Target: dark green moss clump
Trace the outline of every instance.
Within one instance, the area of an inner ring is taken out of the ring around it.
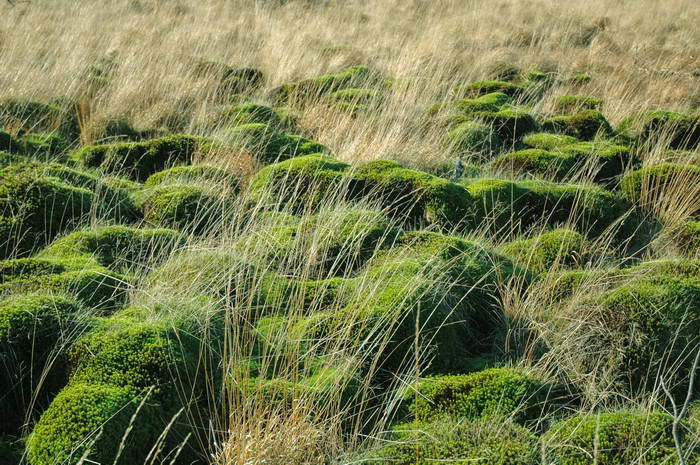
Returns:
[[[525,173],[548,177],[558,181],[562,181],[566,179],[568,175],[572,174],[578,163],[577,157],[569,153],[558,151],[550,151],[539,149],[526,149],[498,156],[490,165],[500,171],[505,171],[515,174]]]
[[[526,90],[522,85],[510,82],[498,81],[490,81],[478,81],[462,86],[455,88],[452,92],[455,96],[460,97],[468,96],[469,97],[477,97],[491,93],[501,93],[513,98],[521,95]]]
[[[560,96],[555,99],[554,104],[555,110],[566,114],[571,112],[585,110],[598,110],[603,103],[601,99],[595,97],[577,96]]]
[[[231,206],[227,200],[196,185],[178,184],[159,185],[147,192],[139,204],[145,219],[153,224],[164,227],[191,230],[195,232],[204,232],[225,220]]]
[[[547,460],[552,460],[562,465],[619,465],[644,461],[641,463],[674,463],[677,459],[673,438],[671,432],[673,419],[670,415],[660,412],[649,413],[628,411],[619,411],[606,413],[574,416],[552,427],[543,439],[544,449]]]
[[[441,141],[442,146],[451,154],[460,155],[487,154],[484,158],[488,158],[489,154],[499,151],[502,145],[500,137],[488,126],[484,124],[472,121],[468,121],[457,126],[452,129],[445,135]]]
[[[143,182],[151,175],[177,164],[187,164],[191,163],[193,155],[198,152],[207,152],[213,148],[213,143],[207,139],[182,135],[173,136],[141,142],[124,142],[106,145],[86,146],[73,153],[70,158],[78,164],[85,167],[98,168],[103,172],[122,175],[138,181]]]
[[[26,254],[47,243],[57,235],[86,218],[94,202],[94,194],[87,189],[74,187],[52,178],[38,176],[30,173],[14,174],[3,174],[0,178],[0,258]]]
[[[317,142],[298,135],[292,135],[278,132],[269,125],[261,123],[251,123],[238,126],[228,130],[223,135],[223,139],[230,145],[245,147],[251,151],[261,163],[265,165],[304,155],[319,153],[330,153],[330,149]]]
[[[350,67],[343,71],[337,73],[324,75],[295,82],[284,84],[273,91],[273,98],[279,102],[293,102],[301,100],[317,98],[326,94],[343,89],[354,88],[361,88],[378,80],[376,72],[366,66],[359,65]]]
[[[539,235],[532,238],[515,241],[506,244],[499,249],[503,254],[522,266],[538,273],[547,272],[558,266],[583,266],[589,258],[590,246],[584,236],[575,231],[564,229],[557,229]]]
[[[80,307],[77,302],[65,298],[36,295],[8,296],[0,302],[0,391],[0,413],[3,419],[0,425],[0,434],[16,434],[25,419],[32,396],[36,395],[35,410],[40,411],[46,407],[50,398],[68,381],[65,372],[65,354],[59,350],[59,346],[70,339],[70,334],[81,326],[78,316]]]
[[[180,166],[161,171],[150,176],[145,182],[145,186],[152,187],[162,184],[188,184],[199,181],[210,183],[224,188],[235,194],[240,188],[238,178],[233,174],[223,169],[212,166],[204,165],[191,165],[189,166]]]
[[[545,131],[564,134],[583,140],[593,140],[597,136],[610,137],[614,135],[614,131],[602,113],[596,110],[585,110],[576,114],[568,116],[557,116],[546,120],[542,123],[542,127]]]
[[[658,110],[652,110],[633,115],[622,121],[618,128],[619,132],[626,135],[641,144],[654,144],[667,142],[670,149],[692,149],[700,144],[700,116],[690,116],[675,112]]]
[[[642,206],[653,207],[659,199],[675,195],[688,195],[688,186],[697,186],[700,181],[700,166],[671,163],[663,163],[659,165],[650,166],[628,173],[622,181],[621,190],[630,202],[640,203]],[[695,198],[686,200],[691,216],[700,213],[700,199],[696,194]]]
[[[555,398],[562,393],[556,393],[554,387],[518,369],[496,368],[465,375],[458,375],[429,378],[420,381],[409,390],[410,401],[409,410],[415,420],[426,422],[435,420],[444,416],[473,420],[478,418],[496,416],[510,418],[517,423],[524,424],[535,422],[540,418],[543,412],[562,400]]]
[[[76,109],[71,105],[64,106],[28,100],[10,98],[0,99],[0,126],[7,128],[12,128],[22,134],[29,132],[52,133],[57,133],[69,140],[78,139],[80,132]]]
[[[445,419],[430,423],[416,422],[399,425],[392,432],[387,445],[379,449],[366,453],[363,462],[373,465],[430,465],[439,462],[457,463],[461,464],[476,463],[486,465],[535,465],[539,463],[536,436],[527,429],[513,424],[504,418],[489,418],[473,422],[457,419]]]
[[[233,127],[246,124],[265,124],[277,130],[293,127],[296,125],[282,109],[274,109],[269,106],[257,104],[245,104],[226,108],[218,114],[216,119],[219,124],[228,127]]]

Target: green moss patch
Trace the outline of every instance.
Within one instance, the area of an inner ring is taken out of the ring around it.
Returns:
[[[614,136],[614,131],[603,114],[596,110],[585,110],[573,115],[565,116],[556,116],[548,119],[542,122],[542,128],[546,131],[568,135],[583,140],[592,140],[598,136],[609,137]]]
[[[618,127],[619,132],[626,135],[639,143],[654,144],[665,141],[671,149],[691,149],[700,145],[700,117],[686,115],[675,112],[659,110],[652,110],[633,115],[622,121]]]
[[[590,257],[590,246],[584,236],[575,231],[564,229],[556,229],[539,235],[532,238],[519,240],[508,243],[499,248],[499,251],[519,265],[538,273],[547,272],[557,267],[583,266]]]

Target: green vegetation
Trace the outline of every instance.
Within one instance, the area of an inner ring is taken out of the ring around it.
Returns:
[[[555,229],[528,239],[517,240],[506,244],[499,249],[501,253],[510,258],[516,263],[537,273],[547,272],[558,266],[582,266],[591,258],[589,249],[591,248],[584,236],[575,231],[564,229]]]
[[[261,123],[250,123],[234,127],[226,131],[221,138],[229,145],[245,147],[251,151],[261,163],[265,165],[299,156],[318,153],[330,153],[329,149],[321,144],[301,136],[276,132],[271,126]]]
[[[630,137],[638,143],[643,144],[655,143],[659,139],[663,140],[671,149],[692,149],[700,144],[700,118],[696,116],[690,116],[675,112],[658,110],[651,110],[630,116],[621,122],[618,127],[618,131]]]
[[[598,136],[606,137],[610,137],[614,135],[614,131],[603,114],[596,110],[585,110],[578,113],[567,116],[556,116],[543,121],[542,127],[545,131],[563,134],[575,137],[581,140],[592,140]]]

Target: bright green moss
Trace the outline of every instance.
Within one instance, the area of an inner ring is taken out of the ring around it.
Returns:
[[[540,149],[526,149],[502,155],[493,160],[489,165],[501,171],[505,171],[515,174],[529,174],[548,177],[558,181],[562,181],[566,179],[568,175],[572,174],[578,163],[577,157],[572,154],[558,151],[552,152]]]
[[[59,239],[46,248],[38,255],[38,259],[70,259],[77,262],[77,256],[82,256],[85,263],[93,262],[119,272],[126,272],[132,267],[146,264],[150,265],[169,254],[172,250],[183,242],[183,238],[177,231],[169,229],[144,229],[132,228],[118,225],[99,228],[95,230],[88,230],[78,231]]]
[[[28,158],[24,156],[10,153],[4,151],[0,151],[0,169],[6,168],[15,164],[26,163],[28,160]]]
[[[56,463],[76,465],[89,448],[86,458],[97,463],[114,463],[120,446],[132,419],[146,393],[133,388],[99,384],[72,384],[59,394],[42,416],[27,441],[28,460],[31,465],[52,465]],[[139,411],[117,464],[124,465],[143,462],[158,440],[158,436],[175,412],[165,409],[151,397]],[[171,433],[164,446],[166,453],[170,453],[180,439]]]
[[[329,149],[321,144],[298,135],[292,135],[276,132],[271,126],[260,123],[252,123],[238,126],[226,131],[223,137],[227,144],[241,146],[248,149],[265,165],[304,155],[319,153],[330,153]]]
[[[554,101],[554,109],[559,112],[568,113],[584,110],[598,110],[603,103],[601,99],[595,97],[579,96],[559,96]]]
[[[62,107],[58,105],[44,103],[28,100],[5,98],[0,101],[0,124],[5,127],[10,127],[22,133],[29,131],[47,133],[58,133],[69,139],[76,139],[80,133],[77,111],[71,106]]]
[[[429,112],[435,114],[446,109],[456,112],[460,114],[469,115],[480,111],[495,112],[505,105],[511,103],[512,99],[506,94],[499,92],[494,92],[483,95],[477,98],[467,99],[461,99],[437,104],[430,107]]]
[[[512,142],[531,132],[537,131],[538,127],[537,123],[531,114],[525,108],[517,107],[505,107],[495,112],[475,112],[474,117],[478,120],[493,128],[493,129],[505,142]]]
[[[459,185],[423,172],[404,168],[398,163],[382,160],[378,160],[361,165],[354,173],[353,181],[357,191],[353,194],[363,198],[377,201],[390,210],[393,215],[411,222],[424,221],[437,224],[447,228],[459,225],[468,213],[469,197],[465,188]]]
[[[472,96],[476,97],[492,93],[501,93],[513,98],[517,97],[524,92],[525,88],[521,85],[509,82],[499,81],[479,81],[455,88],[452,92],[456,97],[467,96]]]
[[[86,146],[78,150],[71,155],[71,160],[84,167],[97,168],[106,173],[120,174],[141,182],[145,181],[150,175],[163,170],[175,164],[189,164],[196,152],[206,152],[214,146],[208,139],[182,135],[173,136],[141,142],[123,142],[105,145]]]
[[[501,253],[510,258],[516,263],[537,273],[547,272],[558,266],[582,266],[589,258],[589,246],[584,236],[575,231],[564,229],[556,229],[539,235],[532,238],[515,241],[506,244],[499,249]]]
[[[552,84],[556,82],[557,78],[557,74],[552,72],[532,71],[526,73],[522,75],[522,79],[527,82],[538,83],[543,83]]]
[[[351,88],[347,88],[332,92],[328,95],[329,99],[337,102],[350,103],[369,104],[381,98],[380,92],[376,89]]]
[[[666,163],[638,169],[629,173],[622,180],[621,189],[626,198],[632,202],[637,203],[641,202],[643,206],[651,206],[666,193],[666,195],[673,195],[677,192],[685,192],[685,186],[693,186],[700,183],[700,166],[690,165]],[[700,213],[700,199],[696,198],[694,204],[688,205],[697,207],[688,211],[692,215]]]
[[[574,416],[552,427],[542,439],[546,460],[553,461],[562,465],[626,465],[632,463],[676,463],[677,457],[671,432],[673,419],[670,415],[660,412],[647,413],[628,411],[619,411],[606,413]]]
[[[252,104],[245,104],[227,108],[219,115],[218,119],[222,120],[226,126],[233,127],[246,124],[259,123],[269,125],[270,127],[277,128],[283,126],[281,117],[274,109],[266,105]]]
[[[542,127],[545,131],[559,133],[571,136],[583,140],[592,140],[600,135],[606,137],[614,136],[614,131],[602,113],[596,110],[585,110],[573,115],[567,116],[557,116],[546,120],[542,123]]]
[[[295,82],[284,84],[273,91],[273,97],[278,101],[294,101],[312,98],[317,98],[323,95],[339,90],[349,88],[361,88],[377,79],[376,73],[367,66],[359,65],[350,67],[343,71],[333,74],[328,74]]]
[[[581,86],[587,84],[592,80],[591,76],[584,74],[577,74],[566,79],[564,82],[569,85],[576,86]]]
[[[349,169],[349,165],[320,154],[313,154],[294,158],[265,167],[256,173],[251,182],[250,187],[251,196],[258,202],[265,200],[279,206],[288,205],[297,210],[317,207],[323,202],[324,198],[332,198],[341,187],[345,172]]]
[[[55,133],[28,133],[22,137],[21,142],[23,145],[25,153],[30,156],[47,158],[61,155],[65,153],[70,145],[69,141],[62,135]]]
[[[675,112],[658,110],[652,110],[632,115],[622,121],[618,127],[619,132],[633,139],[638,143],[655,144],[659,142],[667,142],[670,149],[692,149],[700,144],[700,116],[690,116]]]
[[[676,241],[680,248],[688,255],[696,255],[700,254],[700,221],[688,221],[683,224],[676,233]]]
[[[441,145],[453,155],[471,155],[475,153],[483,153],[487,155],[500,150],[502,142],[499,136],[487,125],[471,121],[460,124],[451,130],[441,139]]]
[[[151,175],[145,182],[145,186],[151,187],[165,183],[170,184],[188,184],[193,182],[202,181],[209,182],[227,187],[233,193],[237,193],[240,188],[238,179],[234,174],[217,167],[205,165],[191,165],[171,168]]]
[[[538,421],[543,412],[561,400],[554,386],[541,381],[521,370],[505,368],[494,368],[466,375],[443,376],[423,379],[407,391],[410,399],[409,409],[414,419],[423,422],[433,421],[444,416],[473,420],[478,418],[494,416],[507,417],[518,423],[525,424]]]
[[[319,276],[344,276],[363,265],[366,261],[382,248],[392,245],[400,233],[383,214],[375,211],[356,208],[328,210],[313,216],[301,222],[296,229],[295,235],[296,249],[311,251],[307,258],[315,264],[314,268],[319,268]]]
[[[494,231],[502,231],[506,229],[524,230],[528,227],[540,221],[553,226],[572,221],[580,232],[594,236],[600,234],[610,225],[628,210],[629,206],[624,200],[615,194],[598,187],[568,184],[558,184],[541,181],[526,181],[516,182],[494,179],[479,179],[468,183],[466,187],[472,198],[472,211],[466,222],[467,228],[476,228],[482,225],[483,218],[489,218]]]
[[[225,220],[230,205],[225,199],[207,192],[200,187],[193,185],[173,184],[169,185],[158,186],[145,193],[145,197],[139,202],[145,220],[159,226],[180,229],[188,229],[198,232],[203,232]]]
[[[560,134],[542,133],[535,133],[523,137],[522,141],[527,147],[545,150],[551,150],[558,149],[580,142],[574,137]]]
[[[524,273],[512,265],[508,260],[469,241],[436,233],[420,232],[406,235],[382,257],[372,260],[362,279],[356,285],[343,310],[314,315],[312,319],[302,322],[303,330],[301,340],[320,341],[354,321],[362,322],[356,336],[364,344],[368,344],[368,350],[381,350],[378,359],[383,372],[397,373],[414,363],[416,343],[420,346],[424,357],[421,361],[426,373],[461,373],[469,363],[469,357],[488,349],[495,334],[500,311],[494,298],[498,279]],[[384,335],[373,332],[372,328],[384,328],[391,336],[390,341],[383,341]],[[416,340],[416,327],[421,328],[419,340]]]
[[[527,429],[514,424],[503,418],[487,418],[473,422],[456,419],[445,419],[430,423],[416,422],[399,425],[394,429],[385,446],[368,452],[364,455],[362,462],[372,465],[431,465],[442,462],[464,465],[472,464],[495,465],[535,465],[539,463],[536,437]]]
[[[0,178],[0,247],[0,258],[6,258],[10,256],[26,254],[50,241],[58,234],[84,219],[90,211],[94,200],[94,194],[86,189],[73,187],[52,178],[41,177],[28,173],[20,174],[4,174]]]
[[[36,395],[36,403],[33,407],[39,411],[46,407],[48,401],[67,381],[65,370],[65,354],[57,350],[57,346],[69,338],[69,334],[81,326],[78,316],[80,308],[76,302],[65,298],[37,295],[7,296],[0,301],[0,393],[0,413],[3,419],[0,426],[0,433],[17,433],[25,418],[32,396]]]
[[[680,385],[670,381],[671,376],[681,382],[687,369],[666,367],[667,360],[671,360],[684,366],[688,364],[688,351],[692,351],[693,344],[700,329],[700,319],[693,309],[700,307],[700,280],[696,278],[685,278],[666,276],[652,276],[633,279],[613,289],[601,297],[598,303],[602,309],[602,315],[605,319],[610,336],[609,344],[615,347],[621,356],[619,363],[620,376],[627,381],[632,389],[653,388],[660,372],[664,374],[668,383],[682,390]],[[671,346],[667,341],[675,341]]]

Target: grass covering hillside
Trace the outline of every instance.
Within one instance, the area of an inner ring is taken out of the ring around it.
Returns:
[[[700,28],[700,9],[690,0],[618,2],[359,0],[117,0],[112,2],[35,0],[0,4],[0,463],[12,465],[199,465],[320,464],[645,465],[700,464],[700,385],[695,379],[700,353]]]

